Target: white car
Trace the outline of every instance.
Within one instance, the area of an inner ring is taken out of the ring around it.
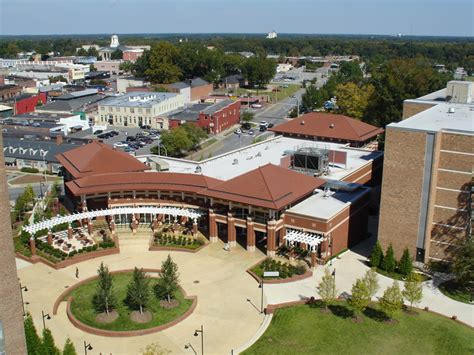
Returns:
[[[239,135],[242,134],[242,133],[241,129],[238,129],[234,131],[234,133]]]
[[[263,126],[268,127],[268,122],[264,121],[261,121],[260,124],[260,126]]]
[[[117,142],[116,144],[115,142],[113,146],[116,148],[128,147],[128,144],[127,144],[123,142]]]
[[[256,109],[261,108],[263,107],[262,104],[255,103],[257,104],[252,104],[251,107],[254,108],[258,108]]]

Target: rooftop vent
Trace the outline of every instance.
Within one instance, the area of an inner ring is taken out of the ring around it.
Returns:
[[[453,114],[451,113],[455,113],[455,108],[453,107],[449,107],[448,109],[448,113]]]
[[[238,159],[234,159],[232,164],[235,165],[239,164],[238,163]]]
[[[334,123],[331,123],[329,127],[331,128],[331,129],[335,127]]]
[[[300,124],[303,125],[305,124],[305,121],[303,119]]]
[[[196,166],[195,171],[195,173],[201,173],[202,171],[202,170],[201,166],[197,165],[199,166]]]
[[[261,151],[260,153],[259,151],[256,155],[256,157],[261,157],[262,155]]]

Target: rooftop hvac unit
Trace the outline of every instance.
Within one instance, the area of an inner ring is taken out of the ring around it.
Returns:
[[[195,171],[195,173],[201,173],[202,171],[202,170],[201,166],[197,165],[199,166],[196,166]]]
[[[238,159],[234,159],[232,165],[237,165],[238,163]]]

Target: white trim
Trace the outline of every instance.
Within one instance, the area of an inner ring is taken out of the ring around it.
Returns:
[[[465,230],[466,228],[450,225],[446,224],[438,223],[433,222],[432,224],[434,225],[450,228],[456,229]]]
[[[474,153],[472,153],[456,151],[445,150],[441,149],[440,152],[446,153],[457,154],[463,155],[474,156]]]
[[[472,175],[472,172],[459,171],[455,170],[448,169],[438,168],[438,171],[440,171],[452,173],[464,174],[468,175]]]
[[[322,241],[326,239],[326,238],[320,235],[309,233],[304,232],[296,230],[288,230],[284,237],[285,241],[291,245],[295,242],[305,243],[307,245],[311,248],[311,251],[315,252],[317,247]]]
[[[438,205],[435,204],[434,207],[438,207],[439,208],[451,210],[455,211],[468,212],[466,209],[461,209],[450,207]]]
[[[465,190],[454,189],[442,187],[437,186],[436,189],[444,190],[452,192],[461,193],[469,193],[469,191]]]
[[[445,242],[433,240],[430,241],[433,243],[447,245],[454,245],[454,246],[457,244]]]

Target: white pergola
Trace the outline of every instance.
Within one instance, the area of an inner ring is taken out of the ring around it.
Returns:
[[[96,217],[135,214],[146,214],[155,215],[160,214],[172,216],[176,219],[178,216],[183,217],[187,217],[196,222],[201,215],[197,210],[174,207],[161,207],[148,206],[144,207],[121,207],[106,209],[88,211],[64,216],[58,216],[48,220],[43,221],[30,225],[24,227],[23,229],[31,234],[33,234],[40,230],[46,229],[50,230],[54,226],[65,223],[71,223],[80,220],[90,220]]]
[[[296,242],[303,243],[307,245],[312,252],[316,252],[317,247],[320,243],[326,239],[325,237],[317,234],[305,232],[294,230],[288,230],[284,238],[288,244],[292,245]]]

